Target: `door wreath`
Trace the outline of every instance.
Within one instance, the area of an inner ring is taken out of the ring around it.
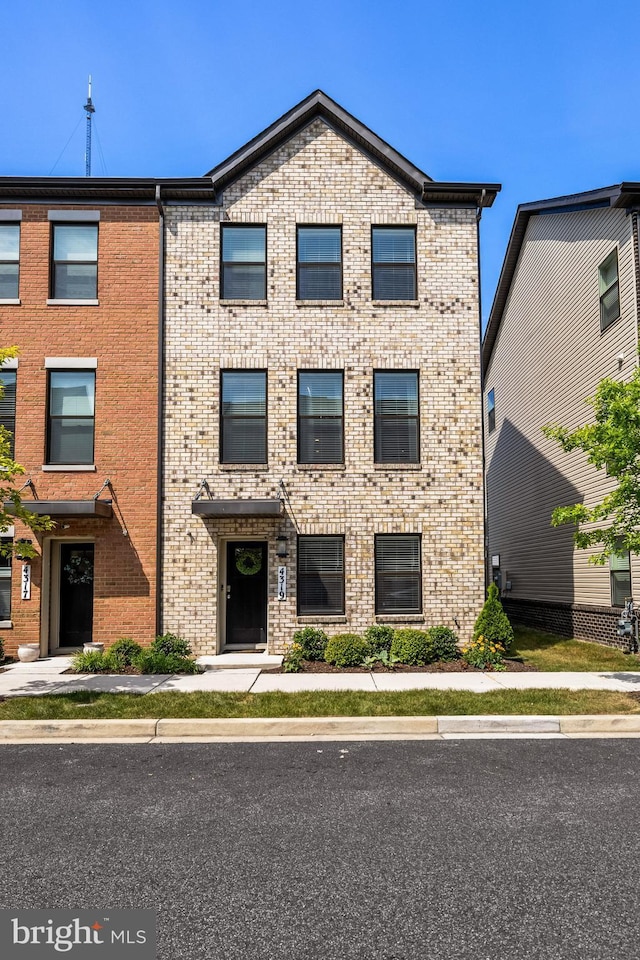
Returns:
[[[262,551],[258,548],[243,548],[235,550],[235,562],[236,568],[242,575],[251,576],[256,574],[261,570],[262,564]]]
[[[93,583],[93,565],[92,560],[87,557],[80,554],[75,554],[70,557],[69,562],[62,568],[67,575],[67,581],[70,585],[83,584],[85,585]]]

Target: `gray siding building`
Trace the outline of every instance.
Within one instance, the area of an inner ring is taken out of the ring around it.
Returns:
[[[488,577],[499,583],[507,610],[514,620],[569,635],[617,643],[615,623],[625,596],[639,595],[640,571],[636,558],[623,553],[607,567],[589,565],[590,551],[573,549],[573,527],[550,527],[553,507],[581,502],[591,506],[613,487],[606,473],[590,466],[581,452],[566,453],[542,433],[542,426],[554,422],[573,429],[588,421],[592,409],[585,403],[604,376],[628,380],[638,364],[638,300],[640,293],[638,250],[638,218],[640,183],[624,183],[600,190],[522,205],[518,208],[483,346],[484,367]]]

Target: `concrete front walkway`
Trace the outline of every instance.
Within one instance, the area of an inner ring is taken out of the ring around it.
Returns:
[[[275,674],[262,672],[258,666],[208,669],[203,674],[194,676],[162,675],[80,675],[66,674],[71,657],[42,658],[34,663],[14,663],[0,671],[0,697],[58,694],[82,690],[110,692],[150,693],[176,691],[250,692],[255,693],[275,691],[289,692],[325,690],[396,691],[413,689],[462,690],[480,693],[504,689],[586,689],[625,692],[640,692],[640,672],[603,672],[442,673]]]

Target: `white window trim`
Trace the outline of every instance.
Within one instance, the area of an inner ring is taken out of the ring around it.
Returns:
[[[60,357],[45,357],[45,369],[97,369],[98,365],[98,358]]]
[[[77,221],[94,222],[100,220],[100,211],[92,210],[69,210],[62,209],[58,210],[48,210],[48,220],[54,222]]]
[[[0,222],[17,221],[22,221],[22,210],[10,210],[6,209],[4,210],[0,210]]]

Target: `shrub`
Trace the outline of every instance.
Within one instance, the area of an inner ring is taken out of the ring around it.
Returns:
[[[151,649],[143,649],[136,659],[135,664],[143,674],[197,674],[203,672],[202,668],[197,665],[195,661],[174,653],[166,653],[155,651]]]
[[[492,582],[487,589],[487,598],[474,626],[473,635],[474,640],[481,636],[503,646],[506,652],[515,638],[512,627],[500,601],[497,585]]]
[[[482,669],[503,670],[505,669],[503,661],[504,655],[504,647],[500,644],[482,636],[482,635],[470,641],[463,649],[462,654],[463,659],[472,666]]]
[[[312,661],[323,661],[328,639],[326,634],[322,629],[310,627],[306,627],[295,632],[293,636],[293,644],[301,648],[300,659],[304,659]]]
[[[3,641],[4,640],[0,639],[0,661],[1,663],[4,659],[4,650]]]
[[[325,661],[340,667],[358,666],[362,664],[366,656],[370,654],[371,650],[368,642],[358,634],[346,633],[336,635],[328,640],[325,651]]]
[[[304,652],[302,647],[299,643],[294,642],[287,649],[283,658],[283,670],[286,672],[300,672],[302,668],[302,661],[309,658],[304,656]]]
[[[383,625],[374,625],[367,628],[364,634],[364,638],[369,644],[373,654],[379,653],[383,651],[390,652],[394,636],[394,631],[392,627]]]
[[[116,669],[122,669],[135,663],[136,658],[142,653],[142,647],[130,637],[121,637],[108,649],[105,656]]]
[[[400,661],[397,657],[391,654],[385,649],[378,652],[374,652],[364,658],[363,665],[369,668],[373,668],[378,663],[389,669],[393,670]]]
[[[458,659],[460,655],[460,651],[458,647],[458,638],[453,630],[445,626],[440,625],[431,628],[427,631],[433,645],[434,655],[434,660],[445,661],[452,661]]]
[[[188,657],[191,653],[191,649],[188,641],[172,633],[165,633],[164,635],[158,636],[152,641],[150,648],[152,652],[167,655],[176,655],[182,657]]]
[[[81,652],[74,655],[71,663],[70,670],[75,673],[109,673],[110,665],[107,657],[103,652],[95,651]]]
[[[428,632],[409,628],[395,630],[391,650],[391,655],[398,657],[400,663],[412,665],[425,665],[435,660],[435,655],[433,642]]]

